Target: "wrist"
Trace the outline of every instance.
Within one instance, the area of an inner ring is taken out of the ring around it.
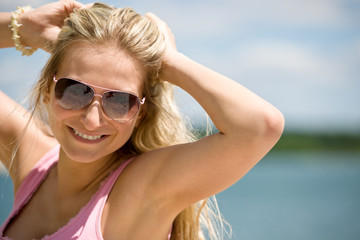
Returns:
[[[167,81],[173,84],[177,85],[177,79],[179,75],[179,71],[181,71],[181,66],[187,58],[184,54],[181,53],[176,51],[177,52],[175,52],[171,54],[167,54],[164,58],[161,69],[160,74],[160,79],[163,81]]]
[[[25,46],[19,34],[19,31],[22,25],[21,21],[21,17],[24,13],[29,12],[33,9],[29,6],[25,7],[17,7],[17,10],[12,13],[11,18],[11,22],[12,38],[14,41],[14,43],[16,50],[21,51],[23,56],[25,55],[28,56],[32,55],[37,49],[38,48],[28,47],[30,46]]]

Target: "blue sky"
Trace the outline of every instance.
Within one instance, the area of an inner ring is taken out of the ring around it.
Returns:
[[[237,81],[272,103],[285,114],[287,130],[319,131],[324,132],[335,131],[360,132],[360,1],[356,0],[209,0],[191,1],[187,0],[169,1],[122,0],[118,1],[105,1],[117,7],[129,6],[144,14],[150,10],[166,21],[171,28],[177,40],[178,49],[195,60]],[[28,58],[24,57],[13,49],[0,50],[0,89],[19,101],[25,94],[20,94],[30,87],[47,58],[47,54],[41,51]],[[182,91],[176,90],[176,99],[181,110],[188,118],[197,121],[205,121],[204,113],[192,98]],[[7,0],[0,3],[0,11],[12,11],[18,6],[31,5],[35,7],[51,1],[42,0],[16,1]],[[87,4],[92,1],[82,1]]]

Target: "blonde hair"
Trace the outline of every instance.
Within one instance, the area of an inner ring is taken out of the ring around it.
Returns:
[[[49,92],[53,76],[56,72],[69,46],[76,42],[87,42],[95,44],[103,44],[110,43],[129,54],[143,65],[146,73],[143,89],[143,93],[146,97],[145,108],[146,114],[142,116],[141,122],[135,129],[130,139],[119,151],[122,156],[137,155],[155,149],[175,144],[183,143],[196,140],[187,128],[180,115],[174,103],[173,96],[173,85],[159,80],[158,76],[161,66],[162,57],[165,49],[165,43],[164,38],[154,23],[129,8],[116,9],[104,4],[96,3],[90,8],[77,10],[67,18],[55,44],[49,47],[52,53],[42,72],[39,80],[33,89],[31,106],[33,115],[48,127],[48,119],[43,101],[43,97]],[[217,229],[223,229],[223,222],[219,213],[216,202],[208,199],[195,204],[182,211],[175,219],[173,226],[171,239],[187,239],[192,240],[203,239],[203,231],[212,239],[222,239]],[[210,207],[212,202],[215,207]]]

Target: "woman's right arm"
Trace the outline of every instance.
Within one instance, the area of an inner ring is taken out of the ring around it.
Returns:
[[[14,42],[12,39],[12,32],[10,28],[8,26],[10,25],[11,21],[11,13],[0,13],[0,48],[14,47]]]
[[[29,113],[20,105],[10,98],[0,90],[0,159],[8,171],[13,180],[16,187],[31,169],[35,160],[31,160],[30,155],[35,156],[37,155],[36,151],[42,149],[37,147],[34,154],[26,154],[30,157],[25,162],[26,156],[24,153],[30,150],[29,147],[30,137],[34,131],[30,123],[29,130],[26,134],[22,134],[23,130],[29,120]],[[9,26],[11,23],[11,13],[0,13],[0,48],[14,47],[14,42],[12,38],[12,32]],[[14,155],[17,145],[19,151]],[[20,160],[24,158],[24,162]],[[21,139],[22,144],[19,143]]]
[[[10,98],[0,90],[0,160],[8,170],[14,184],[15,191],[32,168],[36,162],[40,159],[43,154],[56,144],[56,140],[43,133],[36,125],[33,121],[29,122],[30,118],[30,113],[19,104]],[[78,2],[71,0],[63,0],[52,3],[40,7],[34,10],[21,14],[18,21],[22,25],[19,29],[18,33],[22,44],[29,47],[45,49],[48,41],[50,43],[55,41],[66,17],[72,12],[74,8],[81,8],[85,6]],[[0,13],[0,48],[14,47],[14,42],[12,38],[12,32],[9,26],[11,23],[11,13]]]
[[[43,133],[36,125],[33,121],[29,122],[30,118],[30,113],[19,104],[13,100],[1,91],[0,92],[0,159],[9,172],[14,184],[15,190],[40,158],[45,153],[51,148],[56,145],[56,140],[53,138]]]

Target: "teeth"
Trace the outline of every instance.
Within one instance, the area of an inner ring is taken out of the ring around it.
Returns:
[[[97,140],[101,138],[102,136],[103,135],[95,136],[91,136],[81,133],[74,129],[75,134],[85,139],[90,140]]]

